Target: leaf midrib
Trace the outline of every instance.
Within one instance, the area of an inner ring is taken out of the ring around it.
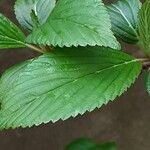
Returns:
[[[135,60],[131,60],[126,62],[111,66],[112,67],[108,67],[98,71],[89,73],[89,74],[84,75],[80,77],[78,77],[71,81],[66,82],[66,83],[55,88],[48,91],[50,92],[56,89],[71,83],[76,82],[77,82],[77,80],[85,77],[93,74],[98,74],[107,70],[111,69],[125,65],[126,65],[140,61],[137,59],[133,59]],[[48,93],[46,92],[42,94],[41,95]]]
[[[93,74],[98,74],[104,71],[118,67],[125,65],[131,64],[132,63],[139,62],[139,59],[132,59],[134,60],[130,60],[116,65],[111,66],[95,72],[92,72],[88,74],[84,75],[80,77],[78,77],[73,80],[67,82],[59,86],[45,92],[37,96],[37,97],[41,97],[39,96],[44,95],[50,93],[50,92],[66,85],[71,83],[76,82],[80,79]],[[30,104],[36,100],[38,98],[33,98],[35,99],[31,100],[29,104]],[[20,109],[22,107],[20,107],[16,110],[14,111],[16,111]],[[12,97],[11,98],[12,100],[14,96],[17,96],[15,95]],[[30,89],[26,89],[24,92],[28,90]],[[7,109],[11,108],[12,105],[8,108]],[[7,101],[9,101],[8,99]]]
[[[136,30],[135,30],[133,26],[124,14],[121,9],[120,9],[115,5],[112,6],[117,9],[121,14],[129,26],[129,28],[130,26],[133,32],[134,32],[137,37],[138,35],[138,34]],[[114,11],[118,13],[118,12],[113,9]]]
[[[98,33],[98,32],[94,30],[91,29],[93,28],[91,28],[86,25],[72,20],[67,18],[68,19],[64,18],[53,18],[55,19],[51,18],[50,20],[55,21],[66,22],[64,21],[70,22],[79,26],[87,28],[87,29],[92,31],[96,33],[97,35]],[[97,27],[99,26],[94,26]],[[51,23],[51,22],[50,21],[50,23]]]
[[[130,64],[138,61],[140,60],[135,59],[133,60],[127,61],[123,63],[120,63],[120,64],[109,67],[106,68],[101,70],[101,72],[105,70],[115,68],[120,66]],[[34,99],[27,103],[18,108],[12,112],[7,112],[10,113],[12,115],[22,108],[23,107],[25,107],[26,105],[30,105],[35,101],[36,101],[38,97],[41,97],[39,96],[37,97],[34,98]],[[67,84],[70,84],[68,83],[65,84],[61,86],[63,86]],[[44,98],[41,102],[42,104],[43,100],[45,100]],[[99,71],[99,73],[100,73],[100,72]],[[59,87],[58,86],[58,88],[59,88]],[[49,92],[50,92],[50,91],[49,90]],[[46,93],[47,93],[47,92],[46,91]],[[27,106],[27,107],[28,107],[29,106]],[[7,110],[8,110],[8,109],[7,108]],[[2,111],[3,111],[3,110],[2,109]],[[4,109],[4,111],[5,111],[5,110]],[[4,116],[3,115],[3,117],[4,117]],[[6,115],[6,117],[7,117],[7,116]],[[9,120],[9,117],[8,118]]]

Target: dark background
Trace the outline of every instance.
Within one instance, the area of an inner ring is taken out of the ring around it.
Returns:
[[[9,130],[0,132],[0,150],[63,150],[63,147],[74,139],[81,137],[86,137],[91,138],[101,143],[109,141],[115,141],[120,149],[118,150],[150,150],[150,98],[144,89],[144,83],[143,79],[144,77],[144,73],[131,88],[122,96],[113,102],[102,108],[91,113],[87,113],[83,116],[79,116],[75,119],[70,119],[66,121],[60,121],[54,124],[50,123],[46,125],[42,125],[38,127],[34,127],[29,129],[23,129]],[[0,54],[0,74],[6,69],[16,63],[31,58],[36,57],[37,53],[24,49],[18,49],[20,50],[2,51]],[[13,20],[14,18],[13,10],[14,0],[4,0],[0,2],[0,12],[5,14],[8,17]],[[124,49],[128,49],[128,52],[136,55],[140,55],[140,53],[136,47],[129,46],[124,44]]]

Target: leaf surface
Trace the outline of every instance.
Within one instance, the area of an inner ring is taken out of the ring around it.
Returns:
[[[59,0],[50,15],[46,23],[33,31],[28,37],[27,40],[30,43],[44,45],[49,45],[62,47],[65,46],[69,47],[74,46],[84,46],[88,45],[93,46],[97,45],[101,46],[110,47],[118,49],[120,48],[120,46],[110,29],[111,27],[109,16],[105,7],[101,0]]]
[[[15,48],[26,47],[25,40],[25,36],[21,30],[13,23],[3,15],[1,13],[0,16],[0,49],[11,48]]]
[[[112,25],[112,29],[116,36],[124,41],[128,43],[137,43],[138,41],[138,34],[137,30],[138,14],[139,10],[141,7],[141,2],[138,0],[118,0],[117,2],[107,6],[111,19]]]
[[[142,7],[139,14],[139,22],[138,26],[139,32],[139,44],[144,51],[149,57],[150,55],[150,1],[148,0],[146,0],[142,6]]]
[[[93,140],[84,138],[80,138],[82,139],[77,139],[75,140],[65,147],[65,150],[90,150],[97,145]]]
[[[98,108],[119,96],[135,81],[141,70],[141,64],[137,60],[126,54],[118,51],[107,48],[66,48],[62,49],[57,49],[52,53],[47,53],[35,59],[27,61],[10,69],[1,77],[0,84],[0,99],[1,103],[0,120],[0,128],[15,128],[20,126],[24,127],[36,125],[43,123],[47,123],[50,121],[55,122],[60,119],[65,120],[70,117],[74,117],[79,114],[83,114],[87,111],[91,111]]]
[[[34,26],[34,21],[32,19],[31,14],[32,16],[32,12],[33,10],[38,20],[39,25],[41,25],[45,23],[48,17],[55,6],[56,0],[17,0],[15,6],[15,11],[16,17],[19,22],[25,29],[32,30]]]
[[[98,144],[93,141],[89,139],[81,138],[83,139],[78,139],[74,141],[68,145],[66,146],[65,150],[118,150],[115,143],[108,143],[102,144]]]

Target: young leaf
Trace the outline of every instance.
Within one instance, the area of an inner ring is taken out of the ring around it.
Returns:
[[[17,26],[4,16],[1,13],[0,16],[0,49],[11,48],[15,48],[26,47],[25,44],[25,36],[22,32]]]
[[[144,51],[149,57],[150,55],[150,0],[146,0],[144,4],[143,4],[139,14],[139,22],[138,26],[139,32],[139,44]]]
[[[116,3],[112,4],[107,7],[111,18],[112,25],[112,29],[116,36],[124,41],[128,43],[134,43],[138,42],[137,23],[138,19],[137,15],[138,16],[139,9],[141,8],[141,2],[138,0],[118,0]]]
[[[105,7],[101,0],[67,0],[59,0],[56,5],[49,17],[46,23],[35,30],[31,34],[27,39],[28,42],[31,43],[43,45],[50,45],[62,47],[65,46],[69,47],[74,46],[79,46],[77,45],[84,46],[89,45],[94,46],[96,45],[110,47],[118,49],[120,48],[120,46],[113,35],[113,34],[110,29],[111,27],[109,16]]]
[[[150,70],[149,70],[146,75],[145,82],[145,86],[148,93],[150,94]]]
[[[118,150],[116,144],[114,143],[108,143],[102,144],[98,144],[93,141],[89,139],[80,138],[82,139],[78,139],[74,141],[68,145],[66,146],[65,150]]]
[[[34,12],[37,16],[39,25],[41,25],[45,23],[47,19],[54,7],[56,2],[56,0],[17,0],[15,6],[15,11],[16,17],[21,25],[26,29],[31,30],[33,29],[34,25],[34,23],[31,16],[32,15],[32,11],[34,11]]]
[[[0,84],[0,99],[1,103],[0,118],[0,128],[15,128],[20,126],[25,127],[34,125],[38,125],[42,123],[47,123],[50,121],[54,122],[60,119],[64,120],[70,117],[74,117],[79,114],[83,114],[87,111],[91,111],[98,108],[119,96],[135,81],[141,70],[141,65],[137,60],[126,54],[118,51],[107,48],[66,48],[64,49],[58,49],[50,53],[45,54],[36,59],[30,60],[10,69],[1,77]]]

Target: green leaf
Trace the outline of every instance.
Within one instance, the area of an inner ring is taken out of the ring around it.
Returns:
[[[102,144],[98,144],[93,141],[89,139],[81,138],[82,139],[78,139],[74,141],[68,145],[66,146],[65,150],[118,150],[115,143],[108,143]]]
[[[100,149],[92,149],[95,150],[118,150],[118,149],[115,143],[106,143],[102,145],[100,145],[96,146]]]
[[[116,3],[112,4],[107,7],[111,18],[112,25],[112,29],[116,36],[124,41],[128,43],[137,43],[138,41],[137,25],[138,19],[138,14],[139,10],[141,7],[141,2],[138,0],[118,0]]]
[[[25,36],[22,32],[17,26],[4,16],[1,13],[0,16],[0,49],[11,48],[15,48],[26,47],[25,44]]]
[[[139,44],[144,51],[149,57],[150,55],[150,1],[148,0],[146,0],[144,4],[143,4],[139,14],[139,23],[138,27],[139,31]]]
[[[105,7],[101,0],[67,0],[59,0],[56,5],[49,17],[46,23],[32,32],[27,39],[28,42],[31,43],[43,45],[49,45],[62,47],[65,46],[69,47],[74,46],[85,46],[87,45],[94,46],[96,45],[110,47],[118,49],[120,49],[120,46],[113,35],[113,34],[110,29],[111,27],[109,16]]]
[[[148,93],[150,94],[150,70],[148,70],[147,74],[146,72],[145,82],[145,86]]]
[[[50,121],[55,122],[60,119],[64,120],[70,117],[74,117],[79,114],[83,114],[87,111],[91,111],[98,108],[119,96],[135,81],[141,70],[141,65],[137,60],[126,54],[118,51],[107,48],[66,48],[62,49],[57,49],[50,53],[45,54],[35,59],[27,61],[10,69],[1,77],[0,84],[0,99],[1,103],[0,120],[0,128],[15,128],[20,126],[24,127],[36,125],[43,123],[47,123]]]
[[[97,145],[93,140],[84,138],[80,138],[82,139],[78,139],[74,141],[68,145],[66,146],[65,150],[90,150]]]
[[[17,18],[19,22],[25,29],[32,30],[34,26],[34,23],[31,16],[33,10],[36,15],[37,16],[39,25],[41,25],[45,23],[47,19],[54,7],[56,2],[56,0],[17,0],[15,6],[15,13]]]

